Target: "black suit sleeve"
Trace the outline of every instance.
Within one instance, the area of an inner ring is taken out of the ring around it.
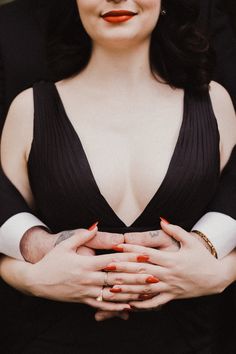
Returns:
[[[217,191],[213,200],[209,206],[208,211],[213,211],[225,214],[232,217],[232,218],[236,219],[236,147],[234,147],[230,158],[222,173],[220,183]]]
[[[236,65],[235,67],[236,59],[236,34],[231,24],[230,18],[230,14],[228,14],[223,2],[224,1],[213,1],[214,5],[212,11],[211,31],[212,37],[212,41],[216,54],[216,65],[215,70],[214,79],[225,87],[228,91],[231,96],[235,109],[236,107]]]
[[[8,219],[12,216],[18,213],[23,212],[31,212],[25,201],[21,195],[17,190],[11,183],[4,174],[0,167],[0,226]],[[0,119],[1,129],[4,123],[5,111],[5,98],[4,92],[5,94],[4,75],[4,71],[1,54],[0,57]]]
[[[226,13],[223,1],[216,0],[212,2],[211,30],[213,43],[216,53],[217,58],[215,74],[215,79],[227,89],[231,96],[236,109],[236,65],[235,67],[236,59],[236,36],[231,25],[229,15]],[[221,177],[220,184],[215,197],[209,207],[209,211],[213,211],[223,213],[228,215],[235,219],[236,219],[236,147],[234,147],[229,161],[223,171]]]
[[[2,128],[4,120],[3,118],[4,116],[4,110],[5,106],[4,104],[5,100],[4,93],[4,80],[3,67],[2,56],[0,52],[0,131],[2,131]]]

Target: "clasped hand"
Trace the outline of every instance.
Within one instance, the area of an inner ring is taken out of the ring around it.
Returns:
[[[176,299],[181,299],[213,294],[222,292],[227,285],[223,268],[221,262],[214,258],[203,244],[190,233],[177,226],[167,224],[162,222],[162,231],[142,234],[129,234],[125,235],[125,239],[126,243],[119,245],[123,252],[135,252],[147,257],[145,263],[121,262],[113,262],[107,266],[119,273],[122,272],[130,274],[151,274],[155,281],[149,283],[144,286],[139,284],[133,285],[122,284],[113,286],[111,290],[115,290],[123,294],[128,294],[139,295],[138,300],[128,302],[135,310],[149,310],[156,309],[170,301]],[[107,312],[98,312],[96,316],[98,320],[104,320],[113,316]],[[143,246],[137,245],[138,241]],[[151,235],[152,240],[148,239]],[[129,318],[126,315],[125,319]],[[158,237],[154,240],[157,235]]]
[[[131,307],[140,310],[149,310],[158,307],[173,299],[205,295],[211,287],[212,293],[223,291],[219,286],[219,267],[218,262],[202,244],[189,233],[178,227],[161,223],[162,230],[140,233],[120,235],[112,235],[100,233],[95,229],[91,232],[84,230],[75,230],[72,236],[55,247],[37,263],[31,266],[27,282],[27,288],[29,293],[34,295],[62,301],[77,302],[84,303],[97,308],[96,319],[101,320],[118,315],[124,319],[128,319],[128,313],[123,311]],[[119,253],[96,256],[90,247],[101,248],[111,248],[111,239],[114,246],[121,242],[120,247],[124,252]],[[104,284],[105,276],[104,270],[108,272],[107,281],[108,286],[103,289],[103,303],[96,300]]]

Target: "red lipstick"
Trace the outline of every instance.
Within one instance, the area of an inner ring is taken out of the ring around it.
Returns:
[[[137,13],[131,11],[125,10],[115,10],[107,12],[103,14],[102,13],[102,18],[106,21],[110,23],[118,23],[125,22],[129,20],[134,17]]]

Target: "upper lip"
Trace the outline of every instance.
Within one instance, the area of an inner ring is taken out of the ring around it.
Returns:
[[[111,10],[113,11],[109,11],[101,14],[102,17],[115,16],[132,16],[137,15],[137,13],[132,11],[126,10]]]

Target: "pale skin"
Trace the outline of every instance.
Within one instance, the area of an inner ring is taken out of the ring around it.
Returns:
[[[83,25],[94,42],[91,60],[85,70],[75,77],[57,83],[57,88],[64,104],[67,114],[80,137],[94,176],[101,192],[111,207],[128,227],[139,216],[160,185],[166,173],[170,159],[173,153],[182,120],[183,106],[183,89],[174,89],[157,81],[150,72],[149,55],[150,36],[160,12],[160,1],[147,0],[127,1],[122,5],[139,12],[135,20],[122,29],[118,27],[110,29],[98,16],[100,12],[119,6],[122,1],[77,0]],[[30,189],[27,172],[27,161],[33,136],[33,107],[32,90],[27,90],[16,98],[10,109],[3,133],[1,152],[2,163],[5,173],[22,194],[30,206],[34,205],[33,195]],[[103,290],[107,308],[94,302],[89,305],[108,311],[122,311],[125,304],[118,304],[114,301],[123,301],[127,304],[135,299],[148,288],[144,278],[140,271],[139,264],[135,266],[135,257],[125,253],[116,255],[119,261],[130,262],[135,278],[128,268],[123,270],[118,275],[114,272],[109,272],[109,285],[113,285],[112,277],[121,279],[128,287],[120,294],[113,294],[107,289]],[[217,119],[221,140],[221,169],[225,165],[236,140],[236,122],[233,108],[229,96],[219,84],[212,83],[210,92],[214,111]],[[27,274],[27,279],[35,279],[31,274],[39,274],[45,263],[57,260],[57,252],[66,250],[59,245],[34,266],[5,258],[2,260],[1,269],[6,278],[10,273],[21,269],[21,273]],[[161,241],[153,241],[154,237],[150,234],[148,239],[146,234],[137,236],[136,244],[140,243],[147,248],[139,250],[150,255],[151,247],[160,247]],[[151,284],[152,294],[157,297],[164,282],[168,288],[163,287],[163,293],[170,293],[174,298],[176,294],[175,288],[169,282],[172,278],[155,284]],[[97,268],[102,256],[86,257],[86,267],[94,266],[93,272],[102,272]],[[194,240],[207,261],[211,262],[212,270],[217,263],[198,240]],[[113,236],[112,244],[119,244],[124,242],[133,243],[135,235],[125,234],[122,241],[120,235]],[[163,298],[158,300],[155,306],[151,306],[148,300],[133,304],[140,308],[150,309],[164,303]],[[93,283],[94,287],[86,296],[94,300],[99,294],[102,285]],[[31,284],[30,292],[37,295],[55,298],[56,291],[49,296]],[[52,248],[58,235],[51,235],[50,247],[46,246],[39,259]],[[64,301],[72,301],[71,288],[64,286]],[[144,276],[158,274],[157,258],[150,266],[153,273]],[[85,246],[99,248],[95,237],[88,243],[84,242]],[[166,247],[173,246],[172,233],[166,229],[166,234],[170,233]],[[186,288],[183,296],[198,296]],[[92,280],[91,273],[85,271],[86,279]],[[113,259],[105,258],[107,265],[114,263]],[[212,285],[216,292],[221,291],[220,286]],[[180,251],[171,253],[173,257],[184,250],[182,246]],[[73,248],[68,255],[68,259],[76,252]],[[82,255],[77,255],[79,268]],[[82,248],[83,251],[91,253],[90,249]],[[233,254],[229,261],[236,262]],[[77,301],[82,302],[81,298],[77,293]],[[193,243],[188,251],[193,252]],[[137,283],[131,284],[131,277]],[[53,271],[51,281],[54,281]],[[136,258],[137,253],[132,249]],[[230,275],[230,282],[234,275]],[[171,299],[165,297],[166,302]]]

